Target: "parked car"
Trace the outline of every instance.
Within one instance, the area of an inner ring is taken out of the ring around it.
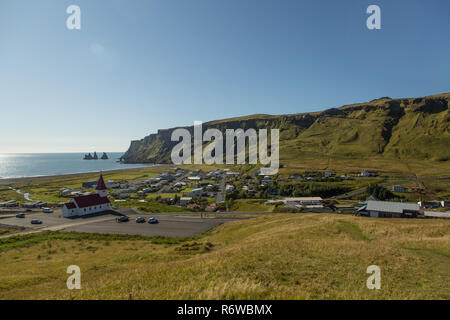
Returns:
[[[157,218],[152,217],[148,220],[149,225],[150,224],[156,224],[160,222],[156,219]]]
[[[23,213],[18,213],[16,216],[16,218],[25,218],[25,214]]]
[[[38,219],[33,219],[32,221],[31,219],[31,224],[42,224],[42,221]]]
[[[127,222],[129,221],[129,217],[127,216],[121,216],[117,218],[116,217],[116,222],[120,223],[121,222]]]
[[[145,223],[146,222],[145,218],[141,217],[137,217],[136,219],[136,223]]]
[[[53,213],[53,210],[49,208],[45,207],[43,208],[42,209],[43,213]]]
[[[33,211],[29,208],[28,208],[24,211],[28,212],[32,212]]]

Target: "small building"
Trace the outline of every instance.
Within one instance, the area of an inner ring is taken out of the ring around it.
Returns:
[[[227,193],[232,192],[233,192],[235,188],[234,185],[232,185],[228,184],[227,186],[226,184],[225,190]]]
[[[120,183],[113,180],[110,180],[106,182],[107,189],[108,188],[120,188]]]
[[[189,176],[187,179],[192,182],[197,182],[202,180],[200,176]]]
[[[35,201],[30,203],[25,203],[21,205],[23,209],[24,208],[32,209],[35,208],[41,208],[47,206],[47,202],[39,201]]]
[[[272,183],[272,179],[271,177],[266,175],[262,180],[263,185],[264,184],[268,184]]]
[[[203,192],[203,188],[194,188],[196,189],[192,189],[192,191],[190,193],[191,196],[194,197],[198,197],[202,196]]]
[[[175,179],[172,174],[168,173],[162,173],[160,176],[161,180],[173,181]]]
[[[370,172],[366,170],[362,170],[360,176],[363,177],[374,177],[378,175],[375,173]]]
[[[400,185],[395,185],[392,187],[392,191],[395,192],[402,193],[406,193],[408,192],[408,188],[404,187]]]
[[[181,197],[180,200],[180,204],[182,205],[186,205],[190,203],[192,201],[192,197]]]
[[[441,202],[436,200],[433,200],[429,201],[424,201],[418,202],[418,204],[421,208],[430,209],[436,209],[441,207]]]
[[[239,177],[240,173],[239,172],[229,171],[227,173],[226,171],[226,176],[229,177]]]
[[[292,176],[292,179],[297,180],[302,180],[303,178],[302,174],[298,173],[294,173]]]
[[[107,190],[106,185],[101,174],[100,177],[96,185],[97,185],[95,194],[86,195],[75,197],[70,201],[65,203],[62,209],[62,215],[67,218],[87,215],[106,211],[111,210],[111,206],[110,201],[107,196]]]
[[[82,185],[83,188],[91,189],[96,187],[98,182],[96,179],[95,181],[91,181],[83,182]]]
[[[208,212],[215,212],[217,209],[217,205],[216,203],[213,203],[209,204],[207,207],[206,205],[205,211]]]
[[[284,198],[284,201],[286,205],[291,206],[322,206],[323,204],[323,199],[320,197],[287,197],[289,198]]]
[[[8,208],[13,207],[18,207],[19,205],[19,203],[18,202],[14,200],[9,200],[11,201],[2,202],[0,203],[0,207],[4,207]]]
[[[173,187],[180,188],[184,187],[185,185],[186,187],[186,183],[184,182],[178,182],[174,184]]]

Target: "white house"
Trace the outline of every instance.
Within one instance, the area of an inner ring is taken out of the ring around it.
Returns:
[[[234,185],[232,185],[228,184],[227,186],[226,184],[225,190],[227,193],[232,192],[233,192],[235,188]]]
[[[85,195],[73,198],[72,200],[64,204],[62,211],[62,215],[67,218],[80,216],[92,214],[106,211],[111,210],[111,206],[110,201],[107,196],[107,191],[106,185],[101,174],[97,184],[97,185],[95,194]]]

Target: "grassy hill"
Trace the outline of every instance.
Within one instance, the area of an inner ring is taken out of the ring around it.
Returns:
[[[134,299],[450,299],[448,287],[450,280],[450,221],[406,219],[367,219],[358,217],[327,214],[273,214],[246,220],[227,223],[196,239],[186,240],[145,238],[136,236],[116,236],[63,233],[40,234],[0,240],[0,299],[128,299],[130,292]],[[67,267],[74,264],[80,266],[82,274],[81,281],[82,289],[70,291],[66,287]],[[381,269],[381,290],[368,290],[366,268],[371,265],[378,265]]]
[[[428,97],[397,99],[383,98],[364,103],[355,104],[312,113],[285,115],[255,115],[214,121],[203,124],[203,129],[216,128],[223,132],[227,129],[272,128],[280,128],[280,158],[283,165],[288,168],[299,162],[313,160],[316,164],[321,160],[340,162],[357,159],[361,166],[368,166],[373,159],[387,160],[390,166],[397,160],[403,160],[425,162],[433,162],[440,166],[448,167],[450,156],[450,116],[449,109],[450,93]],[[170,153],[175,143],[170,141],[171,133],[175,128],[159,130],[157,134],[152,134],[141,140],[131,142],[130,149],[122,156],[125,162],[171,163]],[[185,128],[193,132],[193,126]]]

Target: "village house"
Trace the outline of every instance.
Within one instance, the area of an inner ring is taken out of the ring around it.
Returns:
[[[239,177],[240,173],[238,172],[228,171],[227,173],[226,171],[226,176],[229,177]]]
[[[291,176],[293,178],[291,179],[298,180],[302,180],[303,178],[302,174],[296,173]]]
[[[8,208],[13,207],[18,207],[19,205],[19,203],[18,202],[14,200],[9,200],[11,201],[2,202],[0,203],[0,207],[6,207]]]
[[[107,188],[102,176],[101,174],[97,183],[96,192],[95,194],[86,195],[75,197],[70,201],[65,203],[62,209],[62,215],[67,218],[71,217],[75,217],[97,213],[106,211],[111,210],[111,206],[110,201],[107,196]]]
[[[97,180],[93,180],[95,181],[90,181],[84,182],[82,183],[82,187],[85,188],[89,189],[93,188],[97,186],[98,182]]]
[[[164,180],[171,181],[175,179],[171,174],[167,173],[162,173],[160,176],[161,180]]]
[[[182,205],[186,205],[190,203],[192,201],[192,197],[181,197],[180,200],[180,204]]]
[[[362,170],[360,176],[363,177],[374,177],[378,175],[375,173],[370,172],[366,170]]]
[[[30,203],[25,203],[21,205],[23,209],[24,208],[32,209],[35,208],[41,208],[47,206],[47,202],[39,201],[35,201]]]
[[[418,202],[418,204],[421,208],[430,209],[436,209],[441,207],[443,202],[435,200],[430,200],[432,201],[422,201]]]
[[[192,191],[190,193],[191,196],[194,197],[198,197],[202,196],[203,192],[203,188],[194,188],[196,189],[192,189]]]
[[[228,184],[227,186],[226,184],[225,190],[228,194],[229,193],[233,191],[234,191],[235,188],[234,185],[232,185]]]

